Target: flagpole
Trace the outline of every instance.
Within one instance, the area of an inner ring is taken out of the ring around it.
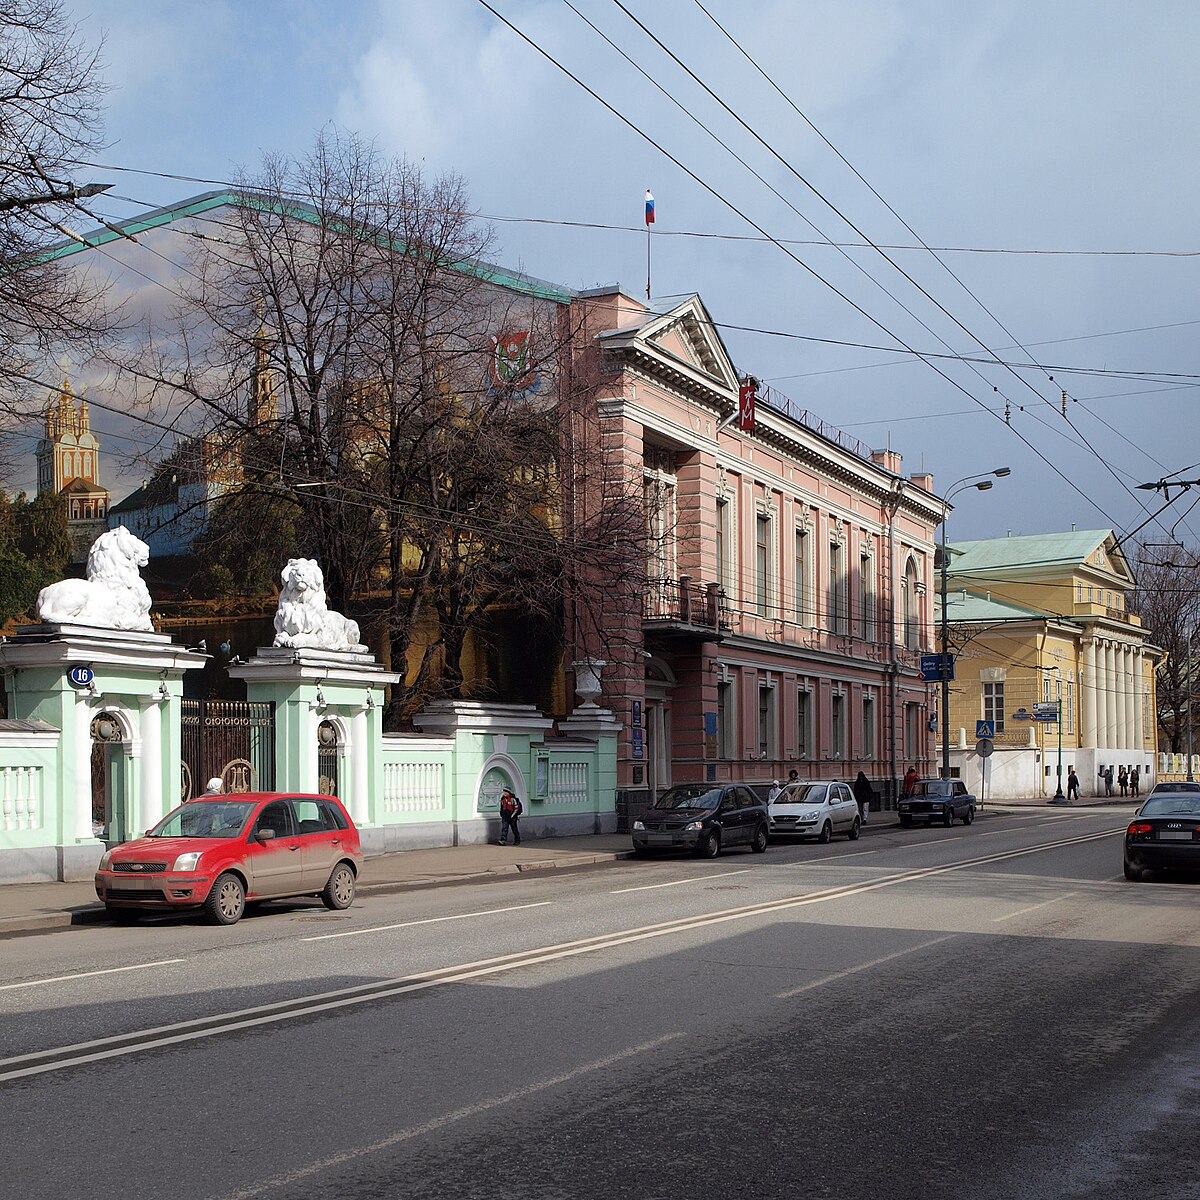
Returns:
[[[645,216],[647,239],[647,276],[646,295],[647,301],[651,300],[651,261],[652,227],[655,221],[655,210],[654,199],[651,192],[648,188],[645,194]]]

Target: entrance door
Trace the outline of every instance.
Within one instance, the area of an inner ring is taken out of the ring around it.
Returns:
[[[92,824],[95,835],[111,847],[127,840],[129,835],[124,787],[122,729],[116,718],[107,713],[101,713],[91,721],[92,744],[91,763]]]
[[[670,708],[664,702],[647,700],[646,709],[646,749],[648,768],[648,781],[652,796],[656,796],[672,784]]]

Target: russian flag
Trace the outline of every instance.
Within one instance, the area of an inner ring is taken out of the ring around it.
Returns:
[[[648,189],[645,194],[645,224],[649,226],[655,223],[655,202],[651,193]]]

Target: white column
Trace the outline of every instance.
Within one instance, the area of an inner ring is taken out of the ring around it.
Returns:
[[[94,839],[92,823],[91,761],[92,741],[90,728],[93,712],[84,694],[80,693],[76,695],[75,716],[74,776],[72,795],[63,797],[65,802],[74,805],[74,812],[64,812],[64,829],[70,828],[77,841],[90,841]]]
[[[300,747],[300,790],[309,793],[316,793],[319,788],[318,737],[318,728],[323,715],[313,707],[309,707],[305,724],[307,729],[307,745]]]
[[[1104,683],[1104,691],[1106,722],[1106,734],[1105,747],[1109,749],[1118,748],[1120,740],[1117,712],[1117,690],[1116,651],[1113,642],[1106,642],[1104,653],[1105,662]]]
[[[1116,709],[1116,745],[1123,750],[1128,746],[1128,716],[1127,712],[1128,702],[1126,655],[1125,647],[1119,643],[1114,646],[1114,685]]]
[[[157,823],[164,814],[165,797],[162,775],[162,702],[157,699],[143,699],[141,706],[141,722],[140,803],[138,812],[130,814],[130,835],[136,837]]]
[[[1098,686],[1096,646],[1093,639],[1084,644],[1084,680],[1082,686],[1083,714],[1083,747],[1094,748],[1098,745],[1097,736],[1097,704]]]
[[[1128,692],[1127,711],[1128,729],[1129,733],[1127,744],[1132,748],[1140,751],[1141,745],[1139,712],[1140,678],[1138,672],[1139,654],[1133,646],[1128,646],[1126,653],[1127,668],[1126,675]]]
[[[1144,726],[1144,704],[1143,687],[1144,670],[1143,653],[1140,647],[1132,652],[1133,719],[1133,739],[1130,745],[1140,753],[1144,750],[1143,730]]]
[[[369,757],[367,709],[363,707],[354,712],[351,718],[350,743],[350,812],[355,824],[361,827],[369,822],[368,787],[368,763]]]

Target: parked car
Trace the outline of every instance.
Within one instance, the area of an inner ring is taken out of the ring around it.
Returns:
[[[1124,875],[1127,880],[1136,881],[1142,879],[1148,870],[1200,870],[1200,783],[1169,782],[1156,785],[1129,824],[1124,839]]]
[[[959,780],[918,780],[909,796],[901,799],[898,806],[900,825],[911,826],[914,817],[925,817],[931,825],[935,819],[940,819],[944,825],[950,826],[956,817],[968,826],[974,821],[977,801],[975,796],[967,790],[965,783]]]
[[[829,842],[834,833],[845,833],[852,841],[860,837],[861,819],[858,805],[849,786],[836,781],[790,783],[769,805],[770,827],[773,834],[791,834],[814,838],[823,843]]]
[[[363,859],[358,832],[342,804],[332,796],[247,793],[197,798],[176,808],[143,837],[116,847],[104,854],[95,877],[96,894],[116,920],[134,920],[141,912],[201,909],[211,922],[227,926],[240,920],[247,902],[318,895],[328,909],[346,909],[352,904]]]
[[[768,843],[769,824],[766,804],[745,784],[723,784],[683,784],[669,788],[643,816],[633,822],[632,835],[635,854],[642,855],[655,850],[688,849],[703,857],[716,857],[724,847],[747,844],[755,854],[765,852]]]

